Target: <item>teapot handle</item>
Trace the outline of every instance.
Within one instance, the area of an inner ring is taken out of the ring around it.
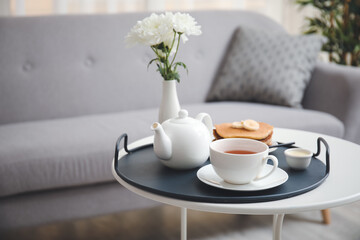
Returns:
[[[213,125],[212,120],[209,114],[205,113],[199,113],[196,117],[196,119],[204,123],[207,128],[208,128],[210,136],[212,137],[213,135]]]

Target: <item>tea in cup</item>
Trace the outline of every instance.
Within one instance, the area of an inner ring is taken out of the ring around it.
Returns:
[[[216,174],[225,181],[232,184],[247,184],[253,181],[257,181],[265,178],[274,173],[278,166],[278,159],[274,156],[268,155],[269,149],[267,145],[259,141],[249,139],[233,138],[215,140],[214,142],[210,143],[210,161]],[[273,167],[270,172],[260,177],[262,171],[269,160],[273,161]]]

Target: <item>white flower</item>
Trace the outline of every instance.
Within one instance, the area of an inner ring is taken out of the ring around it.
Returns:
[[[179,48],[181,38],[184,43],[188,40],[188,36],[193,35],[200,35],[201,33],[200,27],[195,20],[195,19],[188,14],[176,13],[167,12],[167,13],[158,15],[156,14],[152,14],[141,21],[138,21],[128,34],[125,40],[128,46],[132,46],[138,44],[149,46],[157,56],[149,62],[148,66],[155,62],[162,77],[166,80],[175,80],[180,81],[180,76],[178,73],[178,67],[181,67],[187,70],[187,66],[182,62],[174,62]]]
[[[167,17],[163,14],[159,15],[155,14],[151,14],[151,16],[146,18],[141,21],[138,21],[136,25],[134,26],[126,37],[126,41],[127,45],[131,46],[139,44],[150,46],[156,45],[162,42],[171,42],[173,35],[173,26],[171,18]]]
[[[188,40],[188,36],[193,35],[201,35],[201,26],[197,25],[195,19],[188,14],[178,13],[174,14],[170,12],[166,12],[168,13],[158,15],[153,13],[148,17],[139,22],[134,26],[126,37],[126,42],[128,46],[133,46],[139,44],[149,46],[160,44],[162,41],[167,46],[171,46],[174,36],[174,30],[179,33],[182,33],[182,39],[184,43]]]
[[[177,32],[178,32],[182,33],[182,39],[184,43],[188,40],[187,36],[194,35],[199,35],[203,32],[201,32],[201,26],[195,24],[197,24],[197,23],[194,18],[187,14],[179,13],[174,14],[172,20],[173,18],[173,29]]]

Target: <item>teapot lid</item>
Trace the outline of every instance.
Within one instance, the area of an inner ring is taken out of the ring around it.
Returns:
[[[187,117],[188,117],[188,111],[184,109],[181,109],[178,114],[178,118],[183,119]]]
[[[195,122],[193,121],[197,121],[196,120],[190,117],[188,117],[188,111],[184,109],[181,109],[178,114],[178,117],[170,119],[169,122],[179,124],[191,124]]]

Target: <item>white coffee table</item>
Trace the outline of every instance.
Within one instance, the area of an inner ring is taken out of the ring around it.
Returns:
[[[360,146],[356,144],[337,138],[321,134],[303,131],[278,128],[275,128],[274,132],[273,139],[280,142],[288,142],[295,141],[297,146],[301,146],[310,150],[316,153],[316,142],[318,137],[323,137],[328,143],[330,147],[330,153],[331,165],[329,177],[317,188],[309,192],[293,197],[275,201],[255,203],[242,203],[238,204],[222,203],[212,203],[188,201],[164,196],[140,189],[126,182],[119,177],[116,172],[113,163],[112,171],[115,178],[125,187],[131,191],[141,196],[160,202],[181,208],[181,240],[187,239],[187,209],[211,212],[234,214],[273,215],[273,240],[281,240],[281,232],[284,215],[300,212],[325,209],[352,203],[360,200]],[[154,137],[147,137],[128,145],[129,150],[130,149],[146,144],[152,143]],[[123,148],[119,153],[119,158],[127,154]],[[324,153],[318,157],[321,161],[325,161]]]

